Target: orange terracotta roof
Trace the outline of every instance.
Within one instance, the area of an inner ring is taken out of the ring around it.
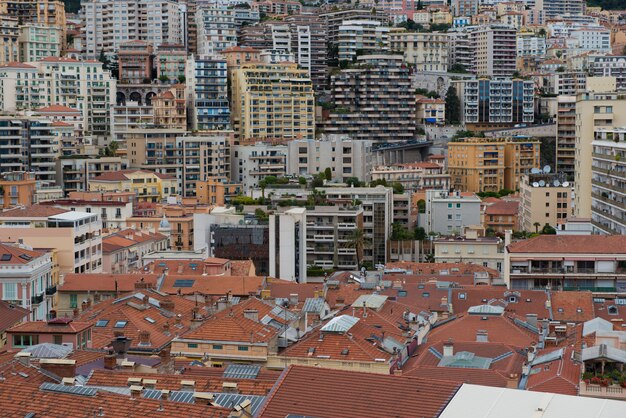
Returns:
[[[12,245],[3,243],[0,243],[0,252],[3,256],[3,260],[0,262],[0,266],[5,265],[22,265],[29,264],[32,260],[43,256],[45,253],[40,251],[36,251],[24,249],[16,245]]]
[[[553,253],[576,254],[626,254],[626,236],[620,235],[607,236],[597,235],[591,235],[582,237],[574,235],[541,235],[511,244],[507,248],[510,253]]]
[[[52,334],[75,334],[92,327],[91,323],[79,321],[67,320],[60,318],[61,319],[46,321],[37,321],[25,322],[6,331],[9,333],[29,333]]]
[[[0,65],[0,68],[12,68],[31,69],[36,69],[36,67],[31,65],[20,62],[10,62],[4,65]]]
[[[144,282],[151,287],[155,287],[159,274],[145,274],[141,273],[133,274],[83,273],[69,273],[64,276],[64,283],[57,289],[61,292],[114,292],[116,289],[120,292],[129,292],[135,290],[135,285],[139,282]]]
[[[231,274],[234,276],[247,276],[255,274],[255,268],[253,260],[231,260]]]
[[[489,206],[485,209],[485,215],[495,215],[514,216],[518,214],[519,202],[515,201],[501,201],[493,204]]]
[[[46,113],[74,113],[80,115],[81,113],[79,110],[62,105],[61,105],[55,104],[57,105],[53,105],[36,109],[35,111],[37,112]]]
[[[57,215],[68,212],[68,210],[56,207],[44,205],[35,204],[30,206],[17,208],[8,210],[0,213],[0,218],[46,218],[52,216]]]
[[[575,322],[584,322],[592,319],[596,317],[594,310],[593,295],[591,291],[562,291],[560,292],[551,292],[551,300],[553,315],[553,319],[558,321]]]
[[[531,372],[528,378],[526,389],[533,391],[555,393],[576,396],[578,395],[578,386],[581,378],[582,368],[582,364],[575,361],[572,356],[574,349],[569,347],[563,349],[563,354],[561,358],[547,363],[540,364],[531,368]],[[550,349],[548,350],[542,350],[536,355],[540,356],[556,350]]]
[[[353,418],[390,417],[414,417],[418,415],[425,418],[438,416],[461,385],[457,383],[440,381],[435,379],[424,379],[318,368],[292,365],[285,372],[257,416],[264,418],[283,418],[289,415],[325,417],[349,416]],[[359,396],[340,396],[348,389]],[[362,401],[369,399],[373,402]]]
[[[288,298],[293,294],[297,294],[299,299],[301,302],[308,298],[314,297],[316,290],[323,291],[323,284],[319,283],[298,283],[274,279],[268,279],[266,288],[270,290],[270,294],[272,298]]]
[[[170,294],[181,294],[186,295],[198,293],[205,295],[225,296],[230,290],[232,296],[243,296],[247,297],[251,294],[256,295],[263,286],[264,276],[203,276],[199,274],[193,275],[178,275],[168,274],[165,278],[162,285],[159,289],[162,292]],[[191,286],[181,287],[177,286],[178,280],[183,280],[192,281]]]
[[[65,127],[70,127],[74,125],[65,122],[59,121],[54,121],[52,124],[52,126]]]
[[[493,269],[476,264],[466,263],[422,263],[403,261],[385,263],[386,269],[401,269],[410,270],[415,274],[439,274],[440,271],[447,271],[450,276],[454,276],[468,274],[472,274],[476,272],[488,272],[490,276],[496,278],[500,276],[499,272]]]
[[[30,311],[26,309],[19,306],[13,305],[5,301],[0,301],[0,333],[2,333],[7,329],[12,327],[18,323],[24,320],[28,320],[28,316]],[[2,362],[0,359],[0,363]]]

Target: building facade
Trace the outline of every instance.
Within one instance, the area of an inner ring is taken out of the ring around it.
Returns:
[[[227,63],[224,59],[205,57],[191,57],[187,63],[187,85],[189,109],[189,117],[192,130],[226,130],[230,128],[230,109],[228,95]]]
[[[449,47],[447,34],[435,32],[431,33],[425,32],[417,32],[417,33],[393,31],[389,34],[390,46],[390,51],[402,51],[404,55],[404,61],[413,66],[415,71],[443,72],[447,72],[448,68],[448,55]]]
[[[572,192],[571,185],[567,182],[562,174],[531,174],[521,176],[521,181],[519,185],[520,194],[519,217],[520,229],[529,232],[538,232],[547,224],[554,227],[565,222],[572,213]]]

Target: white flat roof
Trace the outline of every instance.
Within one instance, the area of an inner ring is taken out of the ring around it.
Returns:
[[[91,217],[91,216],[95,216],[95,214],[91,213],[75,211],[70,211],[56,215],[50,216],[49,219],[54,220],[67,220],[72,221],[84,219]]]
[[[582,397],[520,390],[515,389],[499,388],[467,384],[463,384],[439,417],[444,418],[581,418],[626,418],[626,402],[612,400]]]

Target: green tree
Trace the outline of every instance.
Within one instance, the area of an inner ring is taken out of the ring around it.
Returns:
[[[361,258],[364,247],[371,241],[365,235],[362,229],[357,228],[350,233],[347,238],[348,240],[346,244],[347,248],[351,248],[355,249],[358,268],[361,266]]]
[[[456,87],[450,86],[447,91],[445,100],[446,108],[445,110],[446,122],[450,124],[458,124],[460,121],[460,101],[457,94]]]
[[[164,74],[159,77],[159,81],[163,82],[161,83],[166,83],[170,81],[169,77],[166,75]]]
[[[535,227],[535,233],[538,233],[539,231],[539,227],[542,225],[538,222],[536,222],[532,225]]]
[[[418,213],[425,213],[426,203],[424,199],[420,199],[417,203],[418,211]]]
[[[186,82],[186,77],[183,75],[179,75],[178,78],[179,83],[181,83],[181,84]]]
[[[552,227],[549,223],[546,223],[542,229],[541,233],[543,234],[550,235],[556,235],[556,229]]]
[[[466,67],[462,64],[458,63],[454,64],[448,69],[448,72],[453,73],[469,73],[469,72]]]
[[[405,226],[398,222],[392,223],[392,227],[391,240],[397,241],[410,240],[414,240],[414,233],[408,230]]]
[[[327,167],[324,172],[325,179],[329,181],[332,180],[332,172],[330,167]]]
[[[312,181],[311,183],[312,188],[321,187],[324,185],[324,174],[322,173],[319,174],[314,176]]]
[[[301,176],[298,179],[299,184],[302,185],[306,185],[307,183],[307,181],[305,177]]]
[[[394,194],[400,194],[404,193],[405,190],[403,185],[402,184],[398,182],[394,182],[391,186]]]
[[[269,216],[266,212],[259,208],[258,208],[256,209],[255,210],[255,216],[259,222],[266,222],[269,220]]]
[[[345,183],[349,186],[353,187],[357,187],[361,186],[361,183],[357,177],[351,177],[347,179],[346,179]]]

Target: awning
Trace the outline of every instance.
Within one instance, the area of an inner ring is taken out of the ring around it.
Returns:
[[[563,257],[533,257],[528,259],[530,261],[562,261],[563,259]]]
[[[568,257],[564,259],[567,261],[595,261],[599,259],[592,257],[591,257]],[[614,261],[614,259],[610,260],[613,261]]]

